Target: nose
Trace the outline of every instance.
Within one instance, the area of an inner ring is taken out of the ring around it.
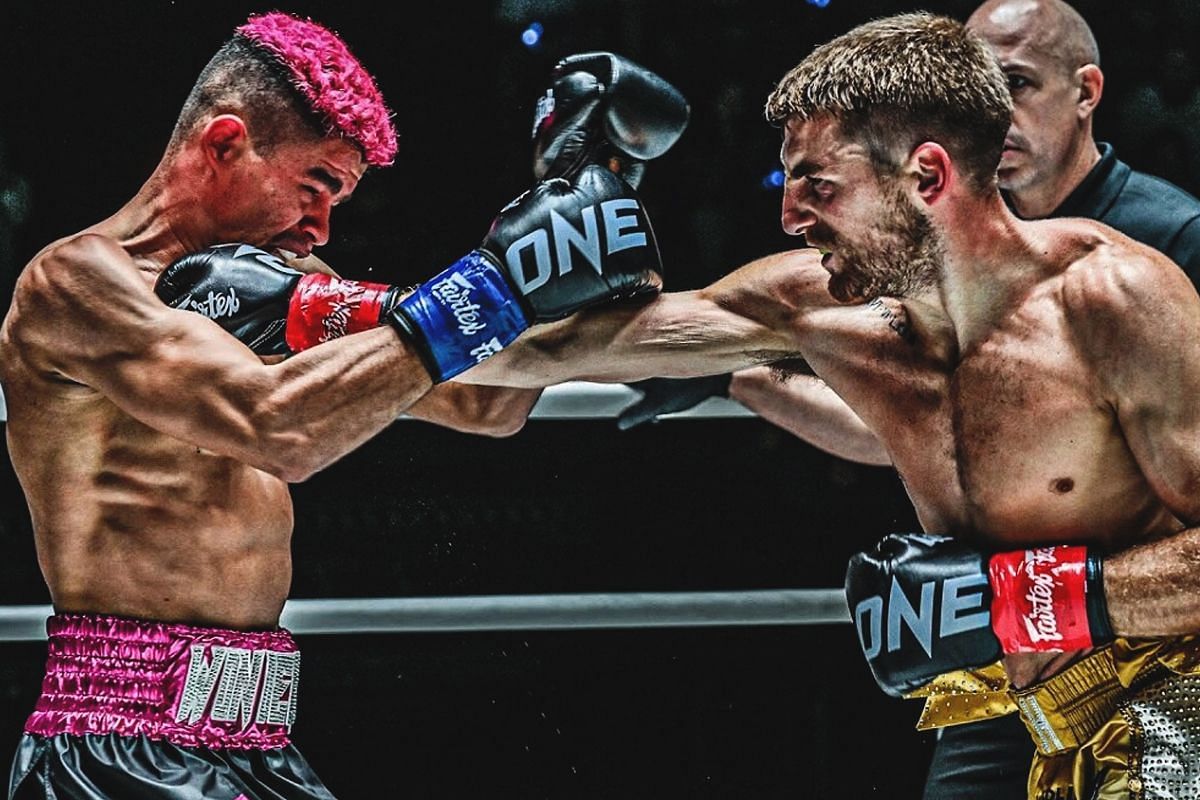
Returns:
[[[330,224],[331,204],[324,202],[309,207],[299,225],[301,231],[312,240],[315,246],[322,246],[328,242],[330,234]]]
[[[782,200],[781,217],[781,226],[787,234],[796,236],[805,234],[806,230],[814,225],[817,219],[811,208],[800,195],[801,187],[794,185],[803,181],[789,182],[785,188]]]

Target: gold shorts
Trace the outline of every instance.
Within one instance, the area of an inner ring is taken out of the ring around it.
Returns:
[[[1010,713],[1019,713],[1037,748],[1030,770],[1028,789],[1029,800],[1200,800],[1200,636],[1162,639],[1119,640],[1094,652],[1044,682],[1018,691],[1009,687],[1002,664],[945,674],[908,696],[926,699],[917,729],[928,729],[966,723]]]

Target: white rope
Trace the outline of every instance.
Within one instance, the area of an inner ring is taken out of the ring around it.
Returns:
[[[840,624],[850,619],[842,589],[807,589],[711,592],[619,593],[393,598],[310,599],[287,600],[280,624],[297,634],[394,633],[578,629]],[[53,613],[51,605],[0,606],[0,641],[32,641],[45,639],[45,619]]]
[[[546,388],[529,415],[531,419],[592,419],[616,417],[623,409],[640,398],[639,392],[623,384],[605,384],[579,381],[561,384]],[[755,413],[734,400],[720,397],[711,397],[685,411],[664,415],[659,419],[755,417]]]

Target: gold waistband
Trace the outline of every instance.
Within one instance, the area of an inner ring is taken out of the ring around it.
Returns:
[[[1200,674],[1200,637],[1191,636],[1166,639],[1119,640],[1094,652],[1044,682],[1019,690],[1011,689],[1001,661],[975,670],[948,672],[907,696],[926,700],[917,728],[923,730],[971,722],[1019,712],[1041,754],[1054,755],[1079,747],[1112,716],[1129,689],[1169,670],[1182,674]]]

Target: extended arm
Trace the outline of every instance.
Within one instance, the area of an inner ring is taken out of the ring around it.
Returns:
[[[436,386],[412,405],[407,411],[408,416],[462,432],[499,437],[510,436],[521,430],[530,412],[541,396],[542,389],[523,389],[467,384],[451,381]]]
[[[569,319],[528,332],[511,347],[463,376],[461,380],[492,385],[542,387],[569,381],[630,382],[655,376],[682,377],[723,373],[803,355],[802,350],[818,350],[820,339],[847,341],[835,333],[857,314],[854,308],[839,307],[826,292],[828,274],[821,267],[814,251],[790,251],[761,258],[735,271],[703,290],[660,294],[648,302],[611,305],[582,312]]]

